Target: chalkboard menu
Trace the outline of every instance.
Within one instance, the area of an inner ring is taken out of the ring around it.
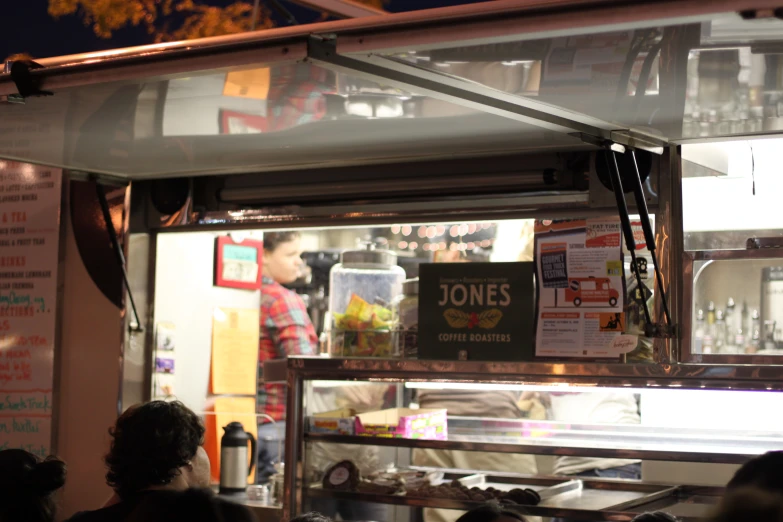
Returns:
[[[0,449],[20,448],[44,457],[51,452],[53,363],[55,335],[61,192],[61,170],[8,161],[0,161]]]
[[[533,352],[534,294],[532,261],[511,263],[476,263],[424,264],[420,266],[419,331],[419,357],[423,359],[454,359],[498,361],[531,360]]]

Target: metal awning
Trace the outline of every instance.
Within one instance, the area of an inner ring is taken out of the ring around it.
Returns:
[[[52,96],[30,96],[21,103],[0,103],[0,157],[132,179],[247,172],[506,154],[529,150],[583,148],[608,140],[658,151],[665,144],[779,133],[783,127],[783,82],[776,72],[783,52],[783,21],[774,17],[781,0],[648,0],[502,0],[465,6],[263,31],[239,35],[41,60],[42,69],[29,70],[27,88],[51,92]],[[23,79],[0,73],[0,95],[13,100]]]
[[[350,0],[294,0],[295,3],[315,10],[320,11],[342,18],[356,18],[389,14],[384,10]]]

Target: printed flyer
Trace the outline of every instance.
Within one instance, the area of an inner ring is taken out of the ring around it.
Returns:
[[[636,348],[636,337],[625,335],[625,285],[620,221],[617,217],[585,220],[549,220],[537,221],[535,227],[535,243],[537,290],[536,357],[577,357],[592,358],[613,357]]]

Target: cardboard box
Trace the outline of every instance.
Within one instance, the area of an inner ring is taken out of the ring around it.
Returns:
[[[394,438],[402,438],[436,440],[447,440],[447,409],[422,409],[396,408],[359,414],[347,408],[314,415],[308,418],[308,431],[312,433],[324,433]]]
[[[416,439],[439,440],[447,440],[447,409],[423,409],[395,408],[380,411],[361,414],[357,415],[356,430],[357,435],[381,437]]]
[[[356,412],[348,408],[344,408],[339,410],[335,410],[318,414],[308,417],[308,432],[313,433],[340,434],[341,435],[355,435],[356,417]]]

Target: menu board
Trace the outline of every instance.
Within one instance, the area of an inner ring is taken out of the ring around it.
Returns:
[[[49,455],[52,436],[52,396],[55,331],[61,195],[61,170],[14,162],[0,161],[0,449],[21,448],[41,456]]]
[[[538,220],[535,225],[535,242],[537,281],[537,305],[536,356],[605,358],[617,357],[634,349],[637,343],[636,337],[624,335],[626,318],[624,310],[625,286],[620,223],[618,218],[582,220]]]

